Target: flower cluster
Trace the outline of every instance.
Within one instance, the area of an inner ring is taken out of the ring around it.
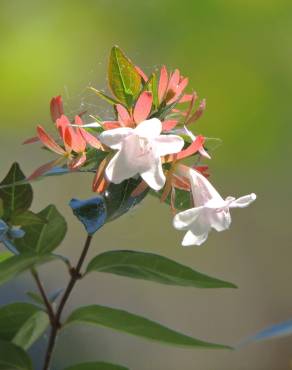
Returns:
[[[102,92],[92,88],[97,95],[112,104],[115,116],[113,120],[99,120],[84,124],[81,117],[84,112],[71,119],[64,115],[62,100],[60,96],[53,98],[50,105],[51,117],[58,135],[57,140],[48,134],[41,125],[37,127],[37,137],[25,141],[29,143],[39,141],[48,149],[59,155],[58,158],[40,167],[30,176],[30,180],[44,175],[60,166],[70,171],[95,171],[93,183],[93,191],[103,195],[111,184],[120,184],[130,179],[141,179],[130,196],[137,197],[147,190],[160,197],[161,201],[169,204],[174,214],[173,224],[176,229],[188,230],[181,245],[200,245],[205,241],[211,228],[220,231],[227,229],[231,221],[229,209],[236,207],[246,207],[257,198],[254,193],[237,199],[232,197],[222,198],[207,179],[207,166],[199,164],[202,158],[210,159],[204,135],[194,135],[189,126],[196,122],[204,112],[206,104],[204,99],[199,101],[196,92],[186,93],[188,78],[182,76],[178,68],[170,74],[164,65],[159,71],[153,72],[149,77],[129,60],[118,47],[113,47],[110,59],[108,81],[114,97],[109,97]],[[194,162],[189,168],[184,162],[188,157]],[[183,197],[183,201],[178,201],[179,197]]]

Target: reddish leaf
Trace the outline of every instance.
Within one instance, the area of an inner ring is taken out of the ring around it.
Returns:
[[[42,143],[48,148],[54,152],[61,155],[65,155],[66,153],[62,147],[58,145],[54,139],[39,125],[38,127],[37,125],[37,130],[38,136]]]
[[[76,157],[77,158],[72,159],[69,163],[69,168],[72,169],[77,169],[79,168],[85,163],[86,159],[86,154],[83,152]]]
[[[167,98],[166,96],[167,101],[174,97],[176,94],[177,89],[180,81],[180,73],[178,69],[176,69],[169,79],[169,83],[167,89]]]
[[[93,181],[92,188],[93,192],[101,193],[102,192],[106,189],[108,183],[104,176],[106,167],[110,159],[111,158],[105,158],[100,164],[97,170]]]
[[[186,177],[176,175],[175,173],[173,176],[173,183],[174,187],[175,187],[182,190],[190,191],[191,185],[190,187],[190,183]]]
[[[168,75],[167,70],[165,66],[162,66],[160,74],[159,84],[158,85],[158,98],[160,103],[161,103],[163,99],[166,92],[167,87],[168,83]]]
[[[36,179],[44,174],[59,164],[64,161],[64,158],[59,158],[52,161],[41,166],[32,173],[27,179],[28,181],[32,181]]]
[[[61,116],[61,117],[56,120],[56,126],[59,132],[59,134],[63,141],[65,141],[65,134],[67,127],[71,127],[71,123],[68,118],[64,115]]]
[[[116,107],[116,109],[118,113],[118,118],[119,120],[123,126],[131,126],[133,122],[132,118],[129,113],[127,109],[122,105],[121,104],[117,104]]]
[[[167,102],[169,103],[167,104],[170,104],[174,102],[182,93],[186,87],[188,83],[188,78],[184,78],[177,86],[175,90],[175,96]]]
[[[186,123],[187,124],[193,123],[200,118],[204,111],[206,107],[206,101],[207,100],[203,99],[200,104],[198,108],[194,113],[194,114],[189,117]]]
[[[147,119],[151,111],[152,105],[153,100],[152,93],[148,91],[143,91],[140,95],[135,105],[134,112],[133,111],[134,122],[139,123]]]
[[[200,172],[203,176],[208,177],[211,175],[205,171],[208,171],[208,166],[195,166],[194,169]]]
[[[162,131],[169,131],[176,127],[176,126],[178,122],[177,120],[169,120],[162,122]]]
[[[189,145],[187,149],[183,150],[179,153],[177,155],[177,159],[180,160],[190,156],[194,154],[203,148],[203,145],[205,141],[205,139],[203,136],[199,135],[200,136],[197,136],[195,141],[194,141]]]
[[[197,93],[192,93],[194,94],[187,94],[183,95],[181,99],[180,99],[178,103],[182,103],[189,102],[193,99],[193,95]]]
[[[103,123],[102,121],[102,126],[103,126],[105,130],[109,130],[121,127],[121,123],[118,121],[104,121]]]
[[[89,133],[84,129],[80,129],[80,131],[84,139],[89,145],[93,147],[93,148],[100,149],[102,148],[102,145],[100,141],[93,135]]]
[[[133,191],[131,194],[131,197],[137,197],[139,196],[149,187],[147,183],[142,180],[139,184]]]
[[[147,76],[140,67],[136,66],[135,67],[136,71],[137,71],[144,81],[145,82],[149,81],[148,80],[148,77]]]
[[[35,137],[30,138],[26,140],[21,144],[30,144],[35,143],[40,141],[39,137],[37,136]]]
[[[61,96],[57,96],[52,98],[50,104],[50,110],[52,121],[54,122],[64,114],[62,98]]]

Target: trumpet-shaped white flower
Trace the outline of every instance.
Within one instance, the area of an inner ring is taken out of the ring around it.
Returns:
[[[183,139],[176,135],[160,135],[162,130],[162,125],[160,119],[153,118],[142,122],[136,128],[123,127],[105,131],[100,136],[100,140],[106,145],[114,150],[118,151],[110,161],[106,169],[106,175],[109,181],[117,184],[138,174],[140,174],[144,181],[154,190],[160,190],[164,185],[166,180],[162,167],[161,157],[170,154],[174,154],[180,152],[184,145]]]
[[[188,230],[182,242],[182,246],[199,245],[205,242],[212,227],[217,231],[223,231],[229,228],[231,223],[230,208],[242,208],[246,207],[256,199],[256,195],[254,193],[241,197],[237,199],[233,197],[228,197],[224,200],[208,180],[197,171],[190,169],[189,171],[189,175],[195,207],[179,213],[174,217],[173,224],[176,229],[181,230]]]

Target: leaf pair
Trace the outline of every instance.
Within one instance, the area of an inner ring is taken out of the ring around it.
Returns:
[[[233,284],[202,274],[188,267],[164,257],[149,253],[130,251],[109,251],[101,254],[95,257],[89,264],[85,273],[96,272],[105,272],[137,279],[141,279],[169,285],[189,287],[210,288],[235,288]],[[82,323],[87,323],[106,327],[133,335],[167,344],[190,347],[227,349],[228,346],[206,342],[177,332],[151,320],[123,310],[99,305],[92,305],[77,309],[68,318],[66,324],[77,322]]]

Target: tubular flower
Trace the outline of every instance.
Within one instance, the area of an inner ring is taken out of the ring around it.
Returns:
[[[179,230],[188,230],[182,242],[182,246],[199,245],[205,242],[211,229],[212,228],[219,232],[228,229],[231,223],[230,208],[242,208],[246,207],[256,199],[256,195],[254,193],[241,197],[237,199],[229,196],[224,200],[207,179],[195,170],[189,169],[189,177],[191,185],[193,199],[195,207],[179,213],[174,217],[173,222],[174,227]]]
[[[118,184],[124,180],[140,174],[143,180],[154,190],[159,190],[164,186],[166,179],[162,167],[161,157],[170,154],[180,152],[183,147],[184,143],[183,139],[176,135],[161,135],[162,127],[161,121],[156,118],[141,122],[136,128],[125,127],[104,131],[100,136],[100,140],[106,145],[112,149],[118,151],[110,161],[106,169],[106,175],[109,181]]]

